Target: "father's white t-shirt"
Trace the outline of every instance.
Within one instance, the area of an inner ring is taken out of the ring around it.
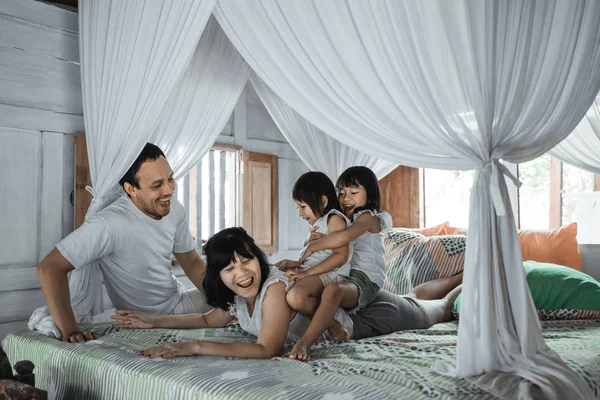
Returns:
[[[168,215],[159,220],[152,219],[137,208],[125,193],[112,204],[91,218],[57,245],[57,249],[76,269],[84,267],[94,260],[99,260],[107,292],[116,309],[138,310],[154,314],[168,314],[174,309],[181,297],[182,288],[172,273],[171,262],[171,254],[191,251],[194,247],[184,207],[173,197],[171,201],[171,209]]]

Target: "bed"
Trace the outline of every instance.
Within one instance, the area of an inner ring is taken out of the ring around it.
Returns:
[[[89,325],[94,331],[104,334],[97,340],[83,344],[63,343],[34,332],[9,334],[2,344],[11,361],[25,359],[33,361],[36,366],[36,387],[48,390],[49,398],[66,399],[189,399],[209,398],[282,399],[306,398],[337,399],[431,399],[491,399],[495,397],[477,388],[466,380],[438,375],[429,368],[433,360],[448,357],[452,360],[456,355],[457,322],[434,325],[428,330],[400,332],[385,336],[342,343],[322,342],[314,348],[314,361],[304,363],[281,357],[265,360],[248,360],[217,357],[192,357],[167,360],[151,360],[136,355],[139,349],[162,343],[194,339],[222,341],[253,341],[254,337],[242,331],[236,323],[221,329],[191,330],[121,330],[106,324]],[[590,386],[597,398],[600,390],[600,321],[595,320],[543,321],[545,340]]]

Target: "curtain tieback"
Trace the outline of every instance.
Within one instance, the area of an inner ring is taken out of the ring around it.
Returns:
[[[484,168],[490,167],[491,169],[490,194],[496,211],[497,216],[502,216],[506,215],[506,205],[500,189],[500,180],[503,176],[510,179],[519,189],[522,185],[522,182],[517,179],[506,166],[497,159],[493,159],[484,165]]]

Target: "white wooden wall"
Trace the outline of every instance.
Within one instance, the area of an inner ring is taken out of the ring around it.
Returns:
[[[33,309],[44,303],[35,269],[36,265],[73,226],[73,209],[69,200],[73,184],[73,164],[74,132],[83,129],[81,91],[78,61],[77,14],[33,0],[1,0],[0,5],[0,171],[0,274],[0,340],[9,332],[25,328],[27,320]]]

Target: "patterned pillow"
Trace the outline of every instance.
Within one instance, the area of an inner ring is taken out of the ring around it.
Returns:
[[[413,288],[422,283],[436,279],[454,275],[463,270],[466,245],[466,235],[450,235],[427,237],[414,232],[409,232],[399,229],[390,229],[384,238],[387,280],[383,288],[398,294],[406,294]]]

